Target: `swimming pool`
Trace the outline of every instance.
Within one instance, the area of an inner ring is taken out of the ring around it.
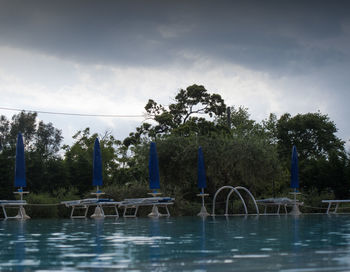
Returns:
[[[0,271],[124,271],[282,271],[286,272],[333,271],[350,271],[350,215],[303,215],[298,217],[284,216],[215,217],[204,220],[198,217],[186,217],[153,219],[149,218],[90,220],[92,219],[57,220],[0,221]]]

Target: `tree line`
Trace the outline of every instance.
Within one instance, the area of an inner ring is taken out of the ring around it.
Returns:
[[[224,185],[245,186],[258,198],[287,195],[289,188],[291,154],[292,146],[296,145],[299,154],[300,190],[306,195],[335,197],[341,199],[350,197],[350,158],[345,149],[345,142],[336,136],[337,128],[334,122],[327,115],[320,112],[292,115],[286,113],[278,118],[274,113],[260,123],[251,118],[248,109],[243,107],[227,106],[220,94],[210,94],[204,86],[192,85],[178,92],[170,105],[162,105],[151,99],[147,102],[145,109],[148,119],[122,140],[116,140],[109,131],[102,135],[91,132],[89,127],[74,134],[72,145],[62,145],[62,132],[51,124],[39,121],[36,113],[22,111],[9,120],[3,115],[0,119],[0,199],[13,199],[13,189],[16,134],[21,131],[24,137],[26,160],[27,186],[31,192],[56,197],[72,194],[81,197],[87,196],[92,189],[92,162],[93,144],[96,137],[100,138],[103,166],[103,176],[105,191],[109,190],[111,195],[117,198],[127,195],[134,196],[147,193],[148,175],[148,153],[150,141],[156,141],[159,159],[161,190],[175,196],[183,203],[199,202],[196,198],[197,148],[202,145],[206,167],[208,191],[212,196],[218,188]]]

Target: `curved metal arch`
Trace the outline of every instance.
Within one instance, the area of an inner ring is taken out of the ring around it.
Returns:
[[[236,188],[232,188],[228,195],[226,199],[226,206],[225,215],[228,215],[228,208],[229,200],[233,192],[234,192],[238,195],[241,200],[244,207],[245,213],[245,214],[249,214],[248,213],[247,207],[243,198],[239,192]]]
[[[223,186],[217,190],[214,196],[213,201],[212,216],[215,216],[215,208],[216,198],[219,193],[223,190],[226,189],[230,189],[230,191],[229,195],[230,195],[234,192],[236,193],[241,200],[245,209],[246,214],[248,213],[247,210],[247,208],[245,202],[243,198],[239,192],[240,191],[236,190],[233,186]],[[226,210],[225,215],[227,215],[228,207],[228,199],[227,197],[226,204]]]
[[[246,188],[242,186],[238,186],[234,188],[237,190],[244,190],[251,198],[252,199],[256,209],[257,214],[259,215],[259,210],[255,199],[252,193]]]
[[[224,186],[220,188],[216,191],[216,192],[213,199],[213,205],[212,212],[212,216],[215,216],[215,204],[217,195],[223,190],[226,189],[232,189],[235,187],[231,186]]]

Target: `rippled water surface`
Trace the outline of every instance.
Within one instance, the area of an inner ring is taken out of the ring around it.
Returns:
[[[318,271],[350,271],[350,216],[346,215],[333,216],[319,215],[304,215],[299,217],[285,216],[220,217],[203,219],[195,217],[163,218],[158,219],[142,218],[130,219],[80,220],[39,220],[17,221],[0,221],[0,271],[148,271],[283,271],[288,272],[297,271],[301,272]]]

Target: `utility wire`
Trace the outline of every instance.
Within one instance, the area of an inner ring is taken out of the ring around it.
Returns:
[[[0,107],[0,109],[4,110],[15,111],[19,111],[34,112],[43,114],[62,115],[75,116],[94,117],[101,117],[120,118],[135,118],[146,117],[143,115],[128,115],[108,114],[92,114],[76,113],[56,112],[44,111],[30,110],[14,108]]]

